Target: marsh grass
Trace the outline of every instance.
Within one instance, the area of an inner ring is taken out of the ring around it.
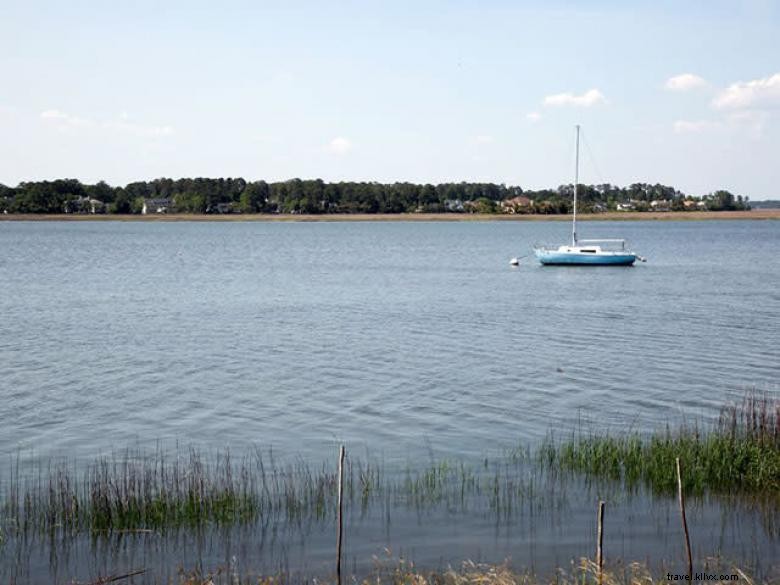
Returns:
[[[129,449],[79,467],[62,459],[37,462],[37,471],[20,472],[20,455],[11,464],[11,478],[0,486],[0,524],[9,534],[44,533],[92,533],[156,531],[209,524],[234,525],[261,521],[265,524],[284,521],[289,524],[333,521],[336,512],[337,478],[335,466],[311,467],[301,460],[279,466],[272,453],[257,451],[235,460],[228,450],[207,456],[192,448],[167,452],[159,447],[152,452]],[[345,493],[348,514],[366,514],[373,504],[401,506],[422,512],[439,506],[454,510],[484,505],[495,515],[507,516],[534,507],[563,504],[565,489],[540,490],[546,478],[516,457],[504,457],[472,467],[462,462],[442,461],[416,471],[410,467],[399,473],[386,473],[382,466],[347,456],[345,471]]]
[[[675,457],[683,461],[685,487],[688,494],[746,494],[766,500],[774,511],[780,498],[780,403],[766,396],[750,395],[742,403],[726,406],[713,428],[684,427],[644,437],[636,434],[621,436],[581,434],[561,443],[549,440],[534,452],[526,446],[476,465],[446,459],[423,468],[387,473],[383,465],[347,456],[345,475],[347,515],[365,515],[373,505],[410,508],[421,513],[439,507],[449,511],[486,510],[498,519],[567,506],[567,487],[575,483],[572,474],[611,480],[615,489],[646,486],[655,493],[672,494],[675,488]],[[334,462],[313,467],[301,460],[279,465],[271,451],[264,453],[258,449],[235,460],[227,450],[206,456],[194,448],[166,450],[159,446],[149,453],[135,448],[99,458],[85,466],[61,460],[38,461],[36,469],[20,471],[20,455],[9,465],[11,477],[0,484],[0,545],[17,535],[32,533],[61,534],[160,531],[181,527],[248,524],[262,520],[264,525],[285,522],[290,525],[333,521],[336,513],[337,474]]]
[[[586,557],[572,562],[569,567],[556,569],[549,577],[538,576],[532,572],[513,569],[507,562],[499,565],[476,563],[467,560],[459,566],[435,570],[420,569],[414,563],[402,558],[393,558],[389,555],[383,558],[373,557],[373,568],[369,575],[361,577],[353,576],[347,581],[355,585],[595,585],[654,585],[669,582],[665,570],[652,571],[643,562],[617,563],[603,571],[600,576],[596,563]],[[212,572],[206,573],[196,571],[179,574],[178,585],[285,585],[296,582],[326,585],[336,581],[325,577],[292,576],[284,574],[267,576],[237,575],[225,568],[219,568]],[[718,558],[710,558],[703,561],[699,571],[706,571],[709,575],[728,576],[727,582],[737,581],[742,585],[753,585],[760,582],[741,569]],[[768,579],[765,583],[774,582]]]
[[[689,494],[734,493],[780,496],[780,401],[765,394],[750,393],[741,402],[723,407],[717,423],[708,428],[684,426],[674,431],[670,429],[647,436],[632,434],[616,436],[605,434],[581,434],[564,441],[546,440],[537,453],[538,460],[545,468],[580,473],[593,477],[623,482],[630,487],[642,484],[657,493],[670,494],[676,489],[675,458],[680,457],[684,470],[684,488]]]
[[[150,453],[127,450],[123,454],[99,458],[80,472],[66,462],[47,462],[45,469],[40,464],[37,474],[19,474],[18,457],[3,497],[1,510],[4,525],[20,532],[36,531],[91,532],[111,531],[158,530],[170,527],[199,525],[204,523],[229,524],[250,522],[265,514],[285,514],[288,519],[307,514],[321,516],[327,513],[327,501],[335,493],[335,476],[325,471],[315,474],[299,463],[285,468],[268,467],[268,463],[260,453],[234,461],[229,451],[220,452],[211,458],[194,449],[176,450],[170,458],[162,449]]]

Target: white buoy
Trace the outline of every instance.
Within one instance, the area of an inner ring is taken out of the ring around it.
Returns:
[[[515,266],[519,265],[519,259],[517,258],[512,258],[510,261],[510,265]]]

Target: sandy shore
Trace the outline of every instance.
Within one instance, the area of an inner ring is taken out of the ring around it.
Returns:
[[[83,215],[49,214],[0,214],[0,221],[166,221],[170,222],[183,221],[196,222],[209,221],[285,221],[308,222],[371,221],[412,221],[416,222],[463,221],[571,221],[571,215],[508,215],[445,213],[435,214],[415,213],[413,214],[341,214],[319,215],[245,214],[219,215],[166,214],[156,215]],[[611,212],[596,214],[580,214],[577,218],[586,221],[689,221],[712,220],[775,220],[780,219],[780,209],[760,209],[762,210],[711,212],[706,211],[684,212]]]

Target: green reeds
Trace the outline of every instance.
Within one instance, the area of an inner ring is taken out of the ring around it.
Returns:
[[[620,482],[615,485],[646,486],[655,492],[673,494],[675,487],[675,457],[682,458],[686,493],[695,495],[706,492],[751,494],[776,499],[780,494],[780,403],[767,397],[751,395],[742,403],[724,408],[718,423],[706,431],[690,426],[646,436],[581,435],[562,442],[548,441],[533,453],[526,447],[472,466],[460,461],[442,461],[420,469],[388,474],[383,466],[347,457],[345,473],[345,494],[348,514],[357,508],[364,514],[372,504],[409,507],[421,511],[437,506],[453,511],[481,507],[500,518],[567,504],[568,471]],[[336,515],[337,477],[335,462],[314,468],[301,461],[279,467],[271,454],[255,451],[236,460],[227,451],[207,457],[193,449],[166,451],[158,447],[153,453],[132,449],[79,467],[49,460],[20,472],[20,456],[9,465],[10,477],[0,482],[0,543],[27,532],[63,533],[162,530],[184,526],[282,521],[294,524],[331,521]]]
[[[58,531],[63,533],[161,530],[207,524],[237,524],[261,521],[300,523],[330,521],[336,514],[337,478],[335,464],[313,468],[300,460],[291,465],[278,466],[273,456],[258,451],[234,461],[228,451],[207,457],[193,449],[168,453],[159,448],[153,452],[131,450],[109,457],[103,457],[79,469],[62,462],[38,462],[37,472],[19,472],[19,456],[13,463],[10,481],[0,484],[0,524],[13,534]],[[452,510],[483,506],[497,515],[505,516],[528,509],[560,504],[565,497],[564,489],[540,490],[545,481],[540,472],[523,460],[510,455],[472,467],[463,462],[443,461],[421,469],[386,473],[383,467],[353,458],[346,458],[344,488],[348,509],[358,509],[364,514],[372,504],[407,507],[420,511],[440,505]]]
[[[0,517],[4,526],[17,533],[31,531],[97,532],[106,531],[160,530],[167,528],[208,523],[227,524],[250,522],[262,516],[283,514],[288,520],[310,514],[316,517],[324,515],[335,492],[334,474],[324,471],[316,475],[301,464],[280,468],[268,467],[260,453],[233,461],[228,450],[208,458],[192,448],[183,452],[176,450],[170,459],[162,449],[151,453],[129,450],[118,456],[100,458],[80,471],[63,463],[48,463],[44,471],[41,464],[37,472],[20,475],[18,461],[13,467],[12,476],[0,494]]]
[[[750,394],[740,403],[724,407],[717,423],[709,428],[690,427],[684,426],[674,431],[670,429],[647,436],[636,434],[617,436],[593,434],[582,435],[563,441],[548,440],[538,451],[538,459],[546,468],[581,473],[595,477],[623,481],[629,486],[643,484],[658,493],[672,494],[676,486],[675,458],[679,457],[685,463],[684,486],[687,493],[702,494],[706,491],[720,493],[780,494],[780,401],[766,395]]]

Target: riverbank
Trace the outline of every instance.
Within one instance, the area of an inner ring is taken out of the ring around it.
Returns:
[[[763,580],[757,580],[739,567],[717,558],[707,559],[688,579],[684,573],[670,569],[676,563],[664,563],[670,567],[667,571],[651,571],[643,561],[616,563],[601,569],[595,560],[583,557],[578,562],[572,561],[570,566],[548,571],[546,578],[528,570],[522,571],[512,568],[508,562],[498,565],[465,561],[458,567],[425,571],[404,559],[385,559],[374,557],[374,571],[361,579],[355,576],[348,577],[347,582],[377,585],[591,585],[651,585],[681,581],[689,583],[693,581],[738,582],[748,585],[759,583],[776,583],[772,575]],[[178,585],[245,585],[254,584],[273,585],[292,582],[288,575],[250,575],[243,577],[231,572],[231,567],[227,566],[211,571],[196,570],[182,575]],[[327,584],[340,582],[335,578],[303,577],[299,581]]]
[[[542,214],[476,214],[454,213],[416,213],[412,214],[318,214],[314,215],[296,214],[211,214],[207,215],[187,214],[133,215],[47,214],[0,214],[0,221],[132,221],[195,222],[245,222],[249,221],[274,222],[414,222],[504,221],[571,221],[571,214],[552,215]],[[780,220],[780,209],[760,209],[748,211],[637,212],[610,212],[595,214],[580,214],[577,218],[583,221],[695,221],[718,220]]]

